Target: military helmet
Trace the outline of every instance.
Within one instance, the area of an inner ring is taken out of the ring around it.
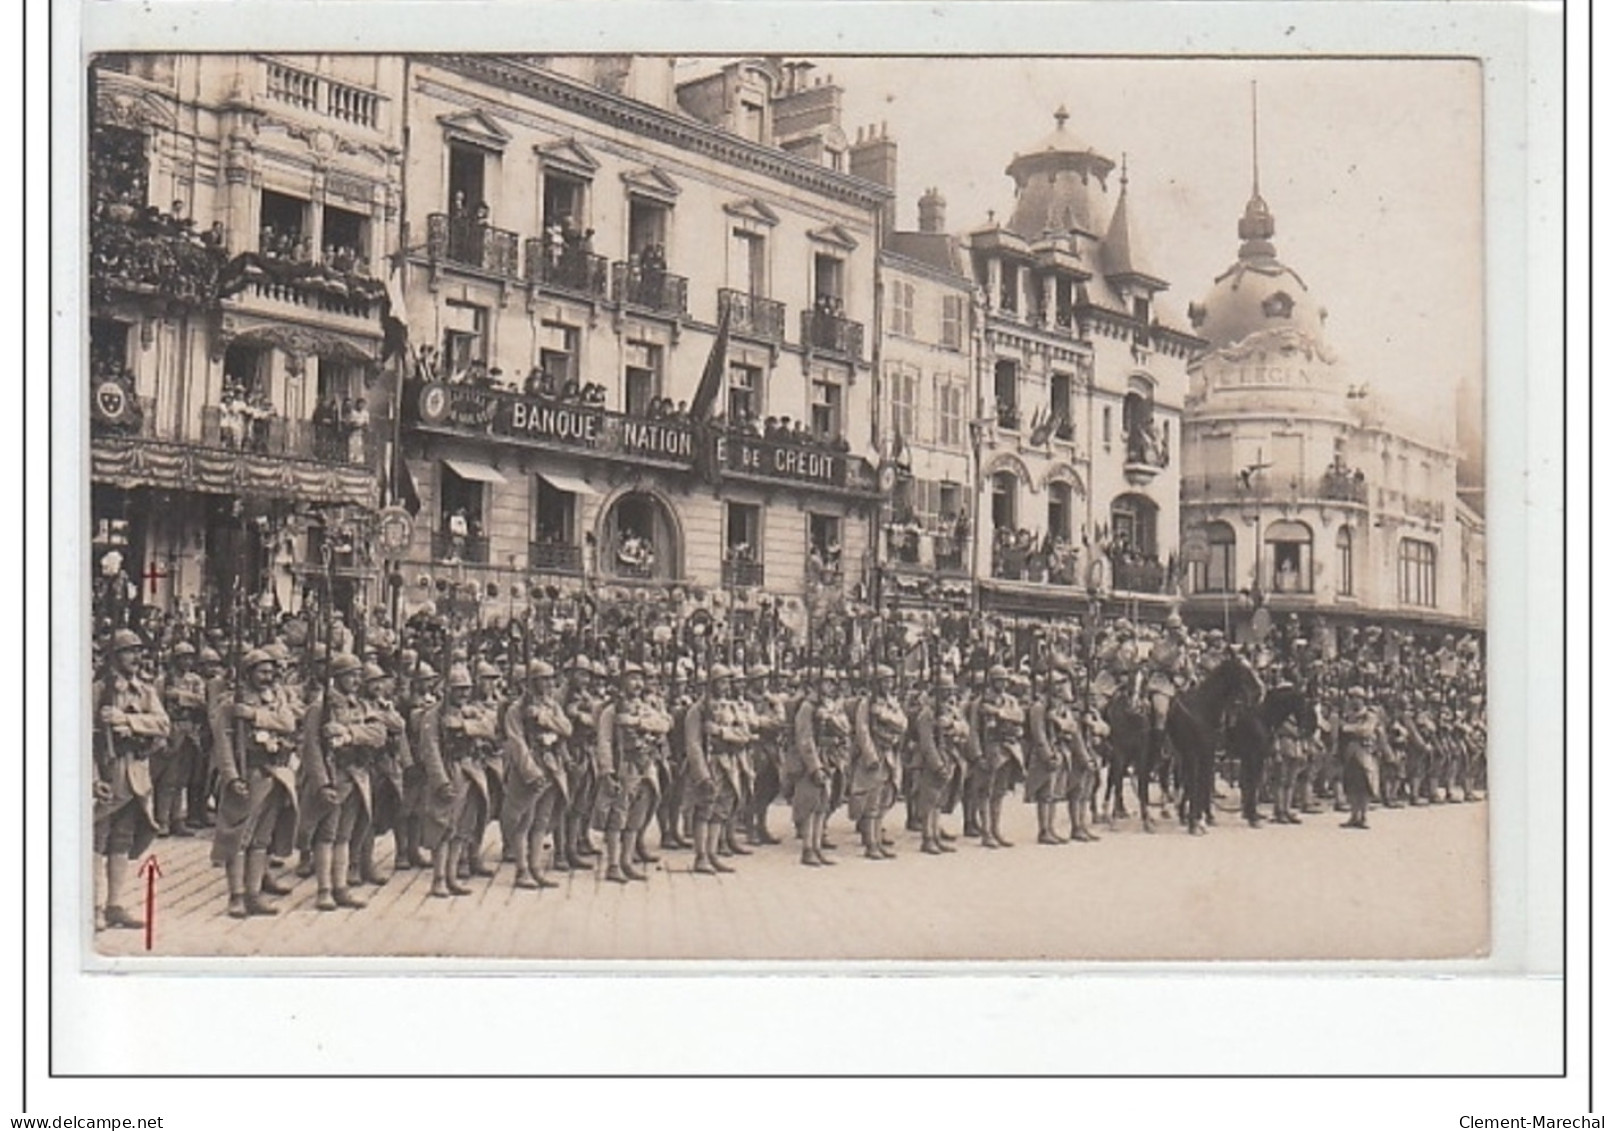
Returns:
[[[222,664],[222,657],[215,649],[210,646],[204,646],[200,651],[199,658],[199,662],[203,664]]]
[[[272,665],[276,663],[274,657],[270,655],[267,649],[259,648],[253,648],[246,653],[243,659],[243,666],[249,670],[265,665]]]
[[[534,659],[526,666],[525,675],[528,679],[537,678],[553,678],[556,674],[555,668],[548,662],[542,659]]]
[[[119,629],[113,634],[111,651],[120,652],[132,650],[141,650],[145,649],[145,643],[137,633],[128,629]]]
[[[378,664],[374,663],[366,663],[363,669],[364,673],[363,678],[366,683],[375,682],[389,678],[389,673]]]
[[[470,670],[466,665],[457,663],[451,666],[447,680],[447,686],[451,688],[473,688],[473,680]]]
[[[197,649],[188,641],[182,641],[174,646],[171,652],[172,656],[176,658],[183,657],[193,657],[197,655]]]
[[[1129,619],[1122,617],[1117,620],[1114,625],[1114,631],[1118,634],[1132,636],[1135,632],[1134,627]]]
[[[337,654],[331,663],[330,668],[332,676],[341,675],[362,670],[363,664],[358,658],[350,653],[343,652]]]

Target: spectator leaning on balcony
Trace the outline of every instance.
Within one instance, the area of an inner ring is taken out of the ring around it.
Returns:
[[[344,418],[344,425],[347,430],[348,461],[352,463],[362,463],[365,458],[365,440],[370,424],[370,415],[365,399],[361,397],[354,401],[350,410]]]
[[[243,406],[237,399],[234,388],[228,388],[224,391],[219,411],[219,423],[220,441],[223,446],[234,449],[241,449],[244,426]]]

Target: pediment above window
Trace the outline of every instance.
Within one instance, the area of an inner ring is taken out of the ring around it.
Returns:
[[[809,238],[815,242],[827,245],[846,252],[854,251],[858,246],[858,242],[845,228],[838,224],[834,224],[809,232]]]
[[[439,116],[438,120],[448,140],[461,142],[496,152],[502,152],[511,138],[511,134],[489,115],[479,110],[471,110],[464,112]]]
[[[682,189],[667,173],[656,167],[647,167],[622,174],[622,179],[628,193],[650,199],[671,206]]]
[[[757,198],[748,198],[723,205],[725,212],[737,219],[769,227],[775,226],[779,220],[778,214]]]
[[[534,147],[535,152],[546,170],[552,169],[589,180],[599,168],[599,163],[589,150],[574,139],[569,138],[547,145]]]

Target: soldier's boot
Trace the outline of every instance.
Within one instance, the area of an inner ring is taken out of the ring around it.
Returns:
[[[406,829],[408,836],[408,845],[405,854],[415,869],[424,869],[430,867],[431,862],[428,854],[424,853],[422,848],[423,822],[419,815],[413,815],[406,821]]]
[[[760,803],[756,811],[753,820],[754,829],[752,839],[754,844],[767,846],[781,843],[779,839],[772,834],[769,828],[768,821],[769,804],[765,803]]]
[[[609,882],[625,884],[629,881],[622,865],[622,857],[623,841],[618,835],[608,831],[605,835],[605,845],[607,865],[604,878]]]
[[[738,842],[737,831],[740,819],[737,815],[732,815],[723,825],[723,838],[724,844],[727,849],[726,855],[742,856],[751,854],[751,850],[743,847]]]
[[[929,818],[932,830],[934,844],[944,853],[953,853],[958,850],[950,843],[954,838],[942,827],[940,811],[933,809]]]
[[[255,916],[269,916],[278,914],[279,910],[271,901],[265,898],[263,894],[268,865],[268,855],[264,849],[251,849],[245,855],[243,872],[244,901],[248,914]]]
[[[937,835],[937,828],[938,818],[935,810],[922,813],[920,822],[921,842],[920,850],[923,854],[932,855],[944,854],[944,850]]]
[[[486,828],[478,829],[478,833],[466,847],[466,869],[471,877],[489,878],[495,874],[495,869],[487,867],[484,861],[484,855],[483,844],[485,840]]]
[[[312,860],[317,886],[316,909],[323,912],[336,910],[338,906],[333,894],[333,844],[317,843],[312,848]]]
[[[518,857],[513,884],[515,888],[527,890],[536,890],[539,886],[527,857]]]
[[[707,838],[708,821],[697,818],[693,822],[692,834],[694,838],[695,858],[692,870],[696,873],[703,874],[715,874],[716,870],[710,857]]]
[[[294,890],[294,885],[283,883],[276,878],[268,867],[268,861],[266,856],[266,868],[258,889],[264,893],[273,896],[286,896],[292,894]]]
[[[1002,834],[1001,827],[1002,811],[1004,803],[1004,794],[1000,793],[992,799],[990,811],[990,826],[991,834],[998,847],[1004,848],[1013,847],[1012,842],[1008,842]]]
[[[456,838],[449,842],[445,871],[445,883],[449,893],[458,896],[471,894],[471,889],[459,882],[459,867],[465,852],[465,843]]]
[[[350,845],[346,843],[333,846],[333,857],[332,872],[334,881],[348,879],[352,874]],[[333,884],[332,896],[338,906],[353,909],[363,909],[368,902],[353,893],[349,883]]]
[[[634,863],[655,864],[660,862],[661,857],[651,852],[646,842],[646,827],[641,827],[633,836],[633,851],[630,858]]]
[[[912,797],[906,799],[905,810],[905,831],[912,832],[924,833],[924,817],[919,811]]]
[[[314,876],[316,867],[311,849],[304,848],[299,850],[298,862],[295,869],[295,875],[299,878],[308,878]]]
[[[714,871],[723,874],[733,873],[735,869],[723,861],[719,856],[718,849],[724,830],[724,822],[708,821],[706,837],[708,848],[708,859]]]
[[[864,858],[876,860],[885,860],[879,841],[879,835],[875,819],[868,817],[864,817],[858,823]]]
[[[644,853],[643,830],[637,831],[624,831],[621,835],[619,853],[623,874],[631,881],[645,881],[648,875],[636,867],[637,857]]]
[[[433,876],[429,895],[434,898],[448,898],[451,894],[447,884],[449,845],[445,843],[432,848],[432,865]]]
[[[544,843],[551,830],[541,824],[537,824],[529,834],[527,845],[527,859],[530,864],[530,875],[534,882],[534,886],[541,889],[553,889],[561,886],[558,882],[548,878],[545,874],[545,858]]]
[[[233,854],[226,862],[226,877],[229,896],[227,908],[227,913],[230,917],[239,919],[246,918],[249,914],[245,898],[245,862],[242,854]]]
[[[580,842],[587,839],[583,818],[574,813],[567,816],[566,861],[572,871],[591,871],[593,866],[582,852]]]

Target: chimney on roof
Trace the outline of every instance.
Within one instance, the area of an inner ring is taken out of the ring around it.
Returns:
[[[946,200],[935,187],[927,190],[920,199],[918,204],[919,230],[923,233],[942,234],[946,229]]]
[[[897,143],[886,135],[884,124],[879,128],[871,124],[867,129],[860,127],[855,143],[848,150],[848,171],[854,176],[873,182],[895,191],[897,180]],[[887,201],[884,207],[884,224],[887,231],[896,230],[896,208],[894,199]]]

